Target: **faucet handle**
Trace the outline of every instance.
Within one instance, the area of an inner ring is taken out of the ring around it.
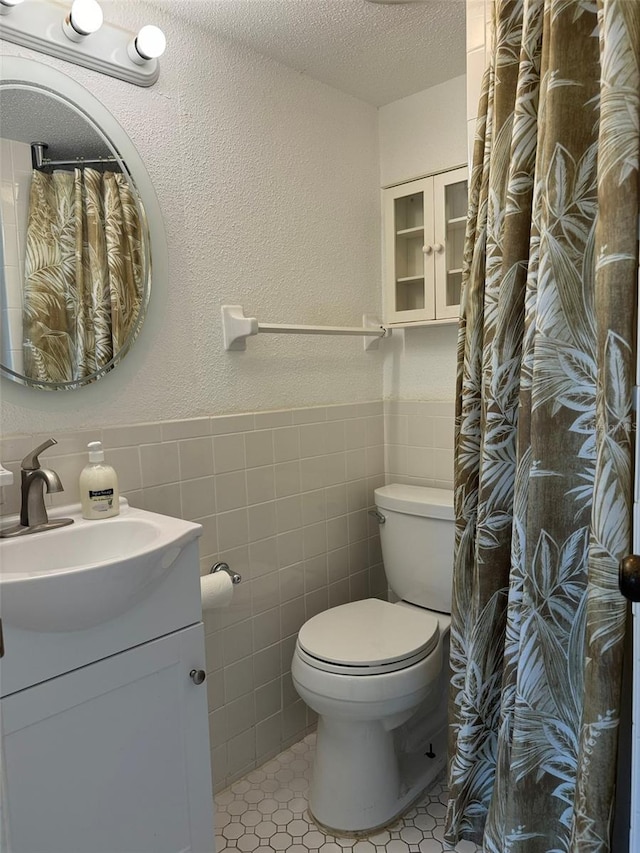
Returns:
[[[50,438],[26,455],[21,464],[22,469],[27,471],[36,470],[40,468],[38,456],[44,451],[50,447],[57,444],[57,442],[54,438]]]

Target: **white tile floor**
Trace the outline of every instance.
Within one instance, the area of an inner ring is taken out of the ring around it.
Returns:
[[[371,853],[440,853],[454,850],[458,853],[477,853],[480,848],[466,841],[452,848],[443,841],[446,793],[442,776],[403,818],[388,829],[364,840],[329,835],[322,832],[309,819],[307,794],[315,744],[315,734],[311,734],[281,754],[216,796],[216,853],[228,850],[245,853]]]

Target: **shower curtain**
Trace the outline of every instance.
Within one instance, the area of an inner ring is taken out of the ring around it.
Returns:
[[[456,541],[451,646],[449,785],[446,837],[450,842],[471,839],[493,853],[601,853],[610,849],[626,603],[617,590],[617,562],[631,548],[632,448],[637,283],[640,21],[640,2],[629,0],[495,0],[493,58],[485,76],[475,147],[466,240],[463,304],[459,332],[455,472]]]
[[[142,231],[140,217],[128,180],[124,174],[84,168],[47,174],[33,170],[27,231],[23,315],[23,343],[25,375],[32,380],[52,383],[82,380],[103,370],[127,341],[136,326],[143,293]]]

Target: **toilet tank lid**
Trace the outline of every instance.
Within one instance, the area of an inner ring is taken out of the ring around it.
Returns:
[[[386,509],[413,515],[450,520],[454,520],[453,495],[453,490],[397,484],[391,484],[375,489],[375,505],[380,509]]]

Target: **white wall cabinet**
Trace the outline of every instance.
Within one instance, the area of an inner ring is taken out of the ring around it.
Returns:
[[[206,685],[196,684],[189,672],[203,667],[204,630],[201,623],[25,689],[1,699],[3,777],[11,782],[5,789],[4,802],[8,849],[13,853],[214,853]]]
[[[451,322],[458,318],[462,277],[462,265],[468,196],[467,185],[467,167],[462,167],[384,190],[385,298],[385,322],[390,325],[426,324],[440,322]]]

